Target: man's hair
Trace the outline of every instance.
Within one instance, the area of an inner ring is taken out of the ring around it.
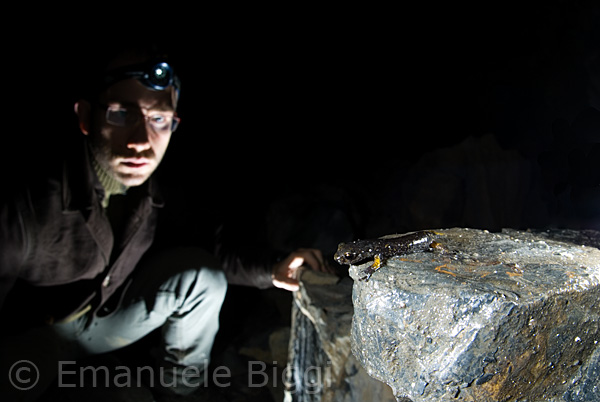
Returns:
[[[168,61],[172,64],[173,62],[170,49],[162,43],[152,43],[136,44],[105,41],[105,42],[89,47],[85,54],[81,54],[76,66],[72,67],[76,69],[73,74],[75,82],[76,95],[78,99],[85,99],[91,101],[96,100],[99,94],[106,88],[105,81],[105,77],[112,71],[125,67],[155,60]]]

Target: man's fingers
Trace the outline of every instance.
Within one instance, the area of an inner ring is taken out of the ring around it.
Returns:
[[[274,286],[283,289],[290,291],[297,291],[299,288],[299,283],[297,280],[290,278],[286,278],[285,280],[275,279],[273,281]]]
[[[294,268],[298,268],[304,264],[304,257],[297,256],[293,258],[289,265],[289,268],[296,269]]]
[[[309,266],[314,270],[319,271],[324,271],[325,266],[322,254],[320,250],[314,249],[300,249],[296,252],[297,258],[299,257],[303,258],[303,263]]]

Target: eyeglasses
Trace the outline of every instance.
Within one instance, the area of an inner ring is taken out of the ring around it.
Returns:
[[[133,127],[144,121],[148,124],[156,134],[169,134],[175,132],[181,120],[172,112],[151,111],[145,114],[142,109],[128,108],[114,106],[102,105],[106,110],[105,118],[108,124],[120,127]]]

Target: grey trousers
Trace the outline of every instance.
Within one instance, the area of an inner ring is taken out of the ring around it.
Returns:
[[[219,327],[219,313],[226,293],[227,281],[217,261],[207,253],[195,248],[182,248],[167,251],[146,259],[134,272],[132,282],[125,292],[123,300],[113,313],[103,317],[87,314],[71,322],[38,328],[13,339],[0,339],[0,393],[3,401],[34,401],[57,377],[59,386],[79,386],[80,377],[72,371],[74,361],[88,356],[116,350],[135,342],[156,329],[161,327],[162,343],[156,350],[157,366],[153,368],[157,387],[167,388],[174,393],[185,394],[192,392],[201,384],[202,374],[208,364],[214,339]],[[128,381],[121,374],[120,382]],[[67,383],[65,372],[71,375]]]

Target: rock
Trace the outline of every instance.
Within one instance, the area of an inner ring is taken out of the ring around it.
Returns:
[[[350,267],[350,275],[355,280],[353,294],[352,352],[369,374],[391,386],[398,400],[418,402],[474,401],[481,402],[504,401],[600,401],[599,379],[600,359],[600,250],[589,245],[597,245],[598,234],[567,231],[533,233],[510,230],[500,233],[469,229],[436,230],[439,248],[390,258],[366,281],[359,280],[370,263]],[[589,244],[583,247],[565,240]]]
[[[341,279],[335,276],[311,271],[304,271],[301,276],[299,291],[295,292],[292,310],[292,325],[288,363],[285,402],[333,402],[337,401],[358,402],[373,400],[384,402],[393,402],[395,399],[389,386],[369,376],[351,353],[350,331],[353,312],[352,301],[352,280],[347,277]]]

